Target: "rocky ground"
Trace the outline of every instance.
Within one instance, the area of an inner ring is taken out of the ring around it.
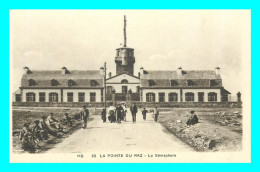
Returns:
[[[187,127],[186,122],[189,116],[189,111],[192,109],[178,108],[174,109],[160,109],[160,113],[159,122],[170,132],[178,137],[183,141],[193,147],[198,151],[238,151],[242,149],[242,109],[228,108],[223,109],[217,108],[211,109],[203,108],[199,108],[193,109],[199,118],[199,123],[193,126]]]

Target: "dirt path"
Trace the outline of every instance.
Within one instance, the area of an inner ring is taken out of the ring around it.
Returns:
[[[131,121],[131,117],[130,113],[127,113],[127,122],[122,122],[121,124],[113,123],[103,123],[100,118],[100,116],[94,116],[94,120],[88,124],[88,128],[79,130],[66,139],[61,143],[56,145],[53,149],[49,150],[48,153],[82,153],[92,151],[121,151],[125,150],[130,151],[153,151],[168,152],[172,151],[176,152],[189,151],[195,151],[190,147],[171,134],[164,132],[164,128],[158,123],[154,122],[151,114],[147,114],[147,120],[143,121],[140,111],[137,115],[137,123],[133,124]]]

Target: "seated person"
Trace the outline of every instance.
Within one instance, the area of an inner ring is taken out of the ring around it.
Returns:
[[[38,120],[34,121],[35,125],[32,130],[35,134],[36,138],[40,141],[46,141],[48,138],[48,134],[46,130],[42,128],[41,124],[40,126],[40,122],[41,121]]]
[[[53,128],[48,126],[46,122],[46,116],[42,116],[40,121],[39,125],[42,129],[46,130],[48,134],[51,134],[53,136],[59,136],[59,133],[57,129]]]
[[[35,142],[33,134],[30,128],[29,127],[30,123],[25,123],[23,128],[22,129],[20,133],[19,138],[22,142],[22,148],[25,150],[29,151],[34,152],[36,148],[36,142]]]
[[[66,125],[72,126],[72,118],[67,114],[69,113],[65,113],[63,118],[62,121],[63,124]]]
[[[186,123],[188,125],[196,125],[194,124],[198,123],[198,118],[196,114],[194,112],[196,111],[192,110],[190,112],[191,116],[189,118]]]
[[[60,131],[63,131],[63,129],[59,123],[58,120],[57,120],[53,117],[53,113],[49,113],[51,114],[47,117],[46,123],[49,127],[57,129]]]

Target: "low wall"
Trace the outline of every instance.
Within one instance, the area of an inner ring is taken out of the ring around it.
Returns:
[[[154,102],[136,102],[134,101],[138,107],[148,107],[152,108],[156,106],[159,107],[163,108],[166,107],[187,108],[185,107],[192,108],[198,107],[213,108],[223,108],[227,107],[234,108],[241,108],[242,106],[242,102],[166,102],[162,103]],[[13,101],[12,106],[16,106],[35,107],[81,107],[84,105],[86,105],[88,107],[104,107],[104,103],[86,103],[76,102],[72,103],[64,102],[57,102],[53,103],[47,102],[40,102],[42,103],[36,102],[14,102]],[[111,102],[107,102],[108,106]]]

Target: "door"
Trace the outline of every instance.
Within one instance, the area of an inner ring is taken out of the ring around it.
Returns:
[[[127,86],[122,86],[122,92],[123,94],[127,94],[127,90],[128,90]]]

